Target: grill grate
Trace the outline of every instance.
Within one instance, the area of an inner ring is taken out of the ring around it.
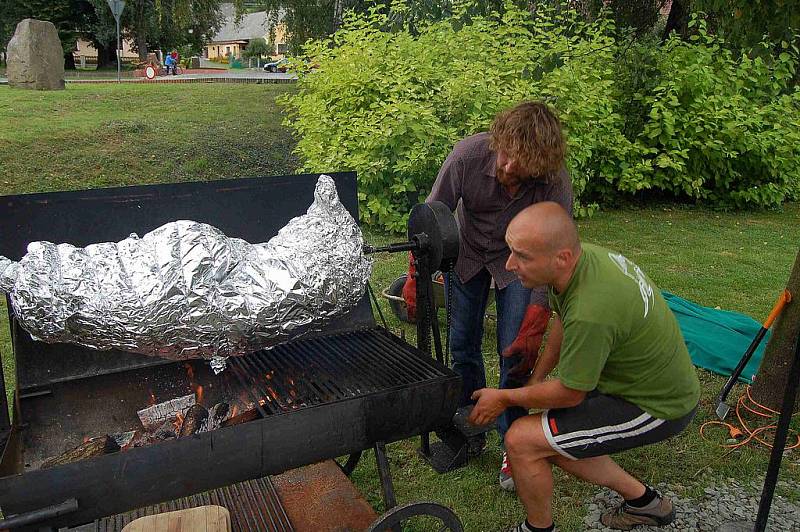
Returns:
[[[265,413],[279,413],[354,397],[397,387],[404,387],[421,381],[448,376],[433,361],[378,327],[340,333],[336,335],[302,340],[228,360],[235,374],[250,395]]]
[[[294,531],[270,477],[265,477],[223,487],[210,491],[108,517],[96,521],[93,526],[84,526],[77,529],[81,532],[119,532],[128,524],[137,518],[167,512],[187,509],[207,505],[217,505],[227,508],[230,512],[232,532],[289,532]]]

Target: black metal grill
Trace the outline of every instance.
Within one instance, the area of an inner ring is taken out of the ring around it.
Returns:
[[[41,343],[23,331],[12,312],[8,314],[18,382],[13,427],[8,415],[4,381],[0,377],[0,439],[8,433],[0,463],[0,504],[5,515],[34,514],[37,525],[68,526],[90,523],[99,518],[273,474],[331,458],[360,452],[378,445],[426,433],[449,424],[457,404],[460,380],[454,373],[376,326],[370,303],[365,296],[350,312],[325,326],[322,336],[300,340],[238,359],[231,359],[231,375],[214,376],[203,361],[173,362],[118,351],[98,352],[76,345]],[[211,224],[226,234],[252,242],[262,241],[309,207],[318,175],[307,175],[135,187],[3,197],[0,203],[0,255],[19,261],[31,241],[46,240],[82,246],[97,242],[117,241],[133,232],[143,234],[171,220],[186,219]],[[191,365],[197,384],[205,387],[207,406],[230,398],[230,393],[247,395],[262,411],[261,419],[42,470],[36,463],[81,443],[84,436],[127,431],[139,425],[136,410],[147,406],[151,397],[163,402],[194,391],[184,366]],[[334,174],[341,203],[358,220],[356,174]]]
[[[277,492],[270,477],[265,477],[223,487],[207,492],[139,509],[98,520],[93,525],[81,527],[80,532],[118,532],[135,519],[146,516],[167,512],[187,509],[207,505],[217,505],[228,509],[230,513],[232,532],[292,532],[293,528],[282,506]]]
[[[429,379],[442,377],[447,374],[429,358],[424,358],[407,344],[400,342],[382,329],[372,328],[323,337],[303,340],[244,356],[229,359],[231,369],[249,393],[250,397],[260,405],[267,415],[364,395],[397,387],[403,387]]]

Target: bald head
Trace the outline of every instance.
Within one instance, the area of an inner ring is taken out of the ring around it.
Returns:
[[[562,206],[554,202],[540,202],[526,208],[515,217],[510,224],[507,232],[519,233],[524,241],[530,241],[543,251],[554,251],[565,248],[575,251],[580,247],[579,237],[574,223],[572,219]]]
[[[506,234],[506,240],[512,253],[506,265],[507,269],[516,273],[524,285],[529,288],[545,285],[557,286],[561,280],[568,280],[581,253],[580,242],[576,227],[571,217],[564,208],[554,202],[541,202],[526,208],[515,217],[509,225]]]

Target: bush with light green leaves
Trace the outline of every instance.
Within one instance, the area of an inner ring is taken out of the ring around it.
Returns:
[[[748,206],[776,206],[787,200],[797,199],[800,192],[800,94],[792,81],[798,61],[797,48],[785,42],[775,45],[764,43],[763,48],[779,52],[766,55],[730,51],[720,39],[709,34],[703,22],[694,18],[690,24],[696,31],[687,42],[673,36],[660,50],[657,71],[659,82],[652,92],[643,98],[649,114],[640,136],[651,169],[643,172],[623,190],[652,188],[701,201],[722,208],[740,208]]]
[[[655,43],[646,51],[660,79],[641,90],[619,79],[624,73],[617,61],[631,50],[607,17],[588,24],[573,12],[554,12],[539,8],[535,18],[509,1],[502,14],[469,18],[464,7],[450,18],[418,27],[417,32],[385,30],[393,24],[379,9],[353,17],[329,40],[309,43],[305,53],[316,69],[299,72],[299,91],[283,100],[289,115],[287,123],[296,133],[304,172],[357,170],[362,221],[388,230],[404,231],[410,206],[426,196],[443,161],[458,139],[487,129],[496,113],[523,100],[544,99],[557,109],[568,139],[567,165],[574,185],[576,216],[587,216],[599,207],[650,189],[725,206],[775,205],[798,194],[798,127],[787,131],[785,126],[798,119],[798,95],[787,87],[797,56],[791,48],[773,61],[750,60],[724,51],[705,31],[698,31],[697,40],[684,43],[673,38],[660,48]],[[639,118],[635,118],[626,103],[636,100]],[[777,81],[760,86],[772,75]]]

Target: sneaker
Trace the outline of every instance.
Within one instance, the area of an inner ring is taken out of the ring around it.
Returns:
[[[608,527],[619,530],[631,530],[634,526],[639,525],[664,526],[672,522],[675,516],[675,510],[670,499],[659,494],[656,500],[647,507],[642,509],[629,506],[624,502],[617,507],[608,511],[601,516],[601,520],[602,524]]]
[[[531,532],[529,528],[526,525],[525,521],[523,521],[523,522],[516,526],[507,530],[506,532]],[[553,527],[553,532],[559,532],[559,529],[557,527]]]
[[[504,453],[499,475],[499,481],[501,489],[509,491],[514,491],[515,489],[514,481],[511,472],[511,468],[507,458],[507,454],[505,451]]]

